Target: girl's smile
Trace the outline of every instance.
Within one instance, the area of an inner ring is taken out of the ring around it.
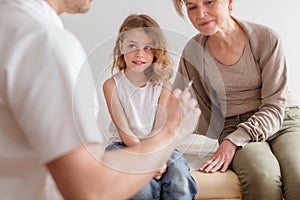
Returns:
[[[137,28],[139,29],[133,29],[126,32],[123,40],[120,45],[120,49],[122,54],[124,54],[124,58],[126,65],[126,67],[125,72],[131,70],[136,70],[137,67],[139,72],[144,70],[152,64],[154,58],[153,47],[152,39],[149,36],[143,29]]]

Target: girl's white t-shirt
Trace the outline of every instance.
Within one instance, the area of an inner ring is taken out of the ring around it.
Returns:
[[[146,85],[141,88],[134,85],[128,80],[123,70],[113,76],[116,86],[119,98],[122,105],[128,121],[132,131],[137,136],[141,139],[145,138],[151,133],[153,126],[157,108],[159,98],[163,87],[162,82],[158,85],[154,85],[149,80]],[[109,128],[111,135],[109,139],[110,142],[121,142],[119,135],[114,123],[111,121]]]

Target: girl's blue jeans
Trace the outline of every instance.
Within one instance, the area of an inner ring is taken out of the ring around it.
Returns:
[[[190,200],[194,200],[197,192],[197,186],[195,181],[190,174],[190,169],[186,160],[181,152],[175,149],[167,163],[167,170],[159,180],[153,179],[140,190],[136,195],[131,198],[131,200]],[[125,147],[125,143],[119,142],[118,143],[114,143],[107,146],[106,151],[113,150]]]

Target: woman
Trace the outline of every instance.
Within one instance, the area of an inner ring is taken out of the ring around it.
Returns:
[[[175,83],[177,87],[182,84],[182,77],[194,81],[193,88],[202,112],[197,133],[218,137],[220,146],[212,157],[200,166],[199,170],[207,173],[219,171],[224,172],[230,167],[236,172],[240,179],[243,199],[281,199],[282,195],[286,199],[297,199],[300,195],[299,186],[300,188],[300,147],[298,143],[300,139],[300,113],[298,104],[288,91],[287,80],[287,67],[280,39],[276,32],[265,26],[237,19],[231,15],[233,0],[172,0],[179,15],[183,16],[183,7],[186,7],[188,18],[199,33],[188,42],[184,49]]]

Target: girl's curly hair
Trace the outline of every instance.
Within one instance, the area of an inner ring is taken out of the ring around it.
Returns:
[[[120,27],[113,52],[113,56],[112,73],[116,69],[121,70],[126,68],[126,64],[124,59],[124,55],[121,52],[119,44],[123,41],[126,31],[138,28],[142,28],[145,32],[147,34],[152,38],[153,46],[153,50],[154,58],[152,63],[144,72],[147,78],[155,85],[159,84],[162,81],[166,81],[171,78],[173,73],[173,69],[171,65],[171,60],[169,55],[167,51],[167,45],[166,40],[160,27],[156,21],[149,16],[144,14],[136,15],[138,14],[132,14],[125,19]]]

